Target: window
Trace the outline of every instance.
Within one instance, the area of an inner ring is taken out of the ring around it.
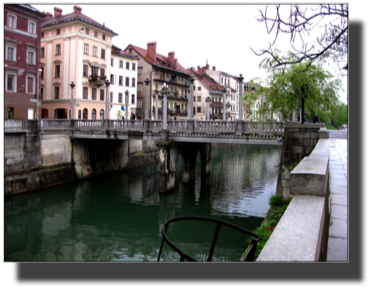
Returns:
[[[36,60],[36,50],[29,47],[28,46],[27,55],[27,62],[28,64],[32,64],[35,65],[36,63],[35,58]]]
[[[56,31],[56,35],[60,35],[60,29],[57,29]]]
[[[113,101],[113,92],[110,92],[110,103],[114,102]]]
[[[125,79],[126,81],[125,86],[129,87],[129,77],[126,77]]]
[[[41,67],[40,79],[44,79],[44,67]]]
[[[104,34],[103,33],[102,38],[105,42],[106,38],[106,35]]]
[[[15,15],[8,14],[8,27],[16,29],[17,19]]]
[[[26,92],[30,94],[34,94],[35,92],[35,76],[33,75],[27,75],[27,79],[26,83],[27,87],[26,88]]]
[[[16,92],[16,79],[17,72],[15,71],[7,71],[6,82],[6,90],[9,92]]]
[[[41,32],[41,38],[44,38],[44,32]]]
[[[59,78],[60,76],[60,65],[55,65],[55,78]]]
[[[201,113],[201,107],[197,107],[197,113]]]
[[[195,102],[196,101],[196,97],[194,95],[193,97],[193,101]]]
[[[90,32],[89,28],[86,28],[86,34],[89,35],[90,33]]]
[[[105,77],[105,69],[101,68],[101,72],[100,76],[103,77]]]
[[[94,37],[97,38],[98,38],[98,32],[96,31],[94,31]]]
[[[85,54],[89,54],[89,45],[88,44],[84,44],[84,52]]]
[[[132,87],[135,87],[135,78],[132,78]]]
[[[111,84],[115,84],[115,75],[111,74],[111,82],[110,80]]]
[[[98,49],[95,45],[93,48],[93,56],[97,57],[98,55]]]
[[[137,103],[136,108],[142,108],[142,99],[137,99]]]
[[[55,55],[60,55],[61,53],[61,46],[62,45],[58,44],[56,46],[56,51]]]
[[[197,101],[200,102],[201,100],[201,96],[197,96]]]
[[[86,120],[87,120],[88,116],[88,111],[85,107],[85,109],[83,109],[83,119]]]
[[[44,57],[45,53],[44,51],[44,47],[42,47],[41,50],[41,55],[40,53],[41,57]]]
[[[59,89],[61,88],[57,87],[54,87],[54,99],[59,99]]]
[[[96,111],[94,108],[92,111],[92,120],[96,120]]]
[[[126,69],[130,70],[128,69],[130,69],[130,65],[129,62],[126,62]]]
[[[158,70],[157,68],[155,72],[156,74],[157,76],[158,74]]]
[[[105,49],[101,49],[101,58],[104,59],[105,59]]]
[[[82,111],[80,110],[78,110],[78,119],[80,120],[81,119],[81,115]]]
[[[36,22],[30,21],[28,23],[28,33],[35,35],[36,33]]]
[[[121,85],[122,87],[123,83],[123,76],[119,76],[119,85]]]
[[[155,86],[155,90],[158,90],[158,84],[156,82]]]
[[[103,108],[100,112],[100,120],[103,120],[104,118],[104,112]]]
[[[92,100],[96,100],[96,96],[97,90],[96,88],[92,88]]]
[[[8,42],[7,40],[6,45],[6,58],[7,60],[16,61],[16,56],[17,44],[12,42]]]
[[[83,99],[88,99],[88,87],[83,87]]]
[[[118,102],[120,103],[124,102],[122,100],[122,95],[124,94],[120,93],[119,92],[118,98]]]
[[[142,83],[139,82],[137,87],[137,91],[140,92],[142,92]]]
[[[121,60],[119,60],[119,68],[123,68],[123,61]]]
[[[93,66],[92,69],[92,75],[97,77],[98,75],[98,67]]]
[[[132,65],[132,70],[136,70],[136,64],[134,62]]]
[[[100,89],[100,100],[102,101],[106,100],[105,99],[104,89]]]
[[[7,119],[8,119],[12,120],[14,116],[14,108],[8,108],[7,111]]]
[[[138,70],[138,74],[141,75],[142,73],[142,67],[139,67]]]
[[[115,59],[111,58],[111,66],[114,66],[114,60]]]
[[[83,77],[89,77],[89,69],[88,65],[84,64],[86,65],[83,65]]]

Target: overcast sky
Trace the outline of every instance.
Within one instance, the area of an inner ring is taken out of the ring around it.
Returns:
[[[252,52],[251,47],[256,51],[266,48],[271,40],[267,34],[265,24],[258,22],[255,17],[260,17],[259,9],[264,9],[265,5],[230,4],[226,5],[220,3],[208,5],[160,4],[156,5],[116,4],[94,4],[88,5],[76,3],[62,5],[49,2],[43,5],[31,4],[40,11],[53,13],[54,6],[62,9],[64,15],[73,12],[73,6],[78,4],[82,9],[82,13],[111,29],[118,34],[112,41],[114,45],[123,49],[127,47],[130,43],[143,48],[147,48],[147,43],[155,41],[157,45],[157,53],[166,56],[173,51],[180,64],[186,68],[209,65],[214,66],[219,70],[235,76],[242,74],[245,82],[254,78],[265,78],[265,71],[259,68],[259,64],[263,57],[258,57]],[[290,37],[283,37],[276,44],[277,48],[284,51],[288,49],[290,45],[289,41]],[[341,101],[346,103],[346,92],[340,92]],[[315,41],[315,37],[309,37],[311,45]],[[330,65],[330,72],[338,74]],[[341,79],[346,82],[346,78]]]

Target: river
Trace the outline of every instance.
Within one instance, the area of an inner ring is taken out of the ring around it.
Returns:
[[[212,170],[209,176],[201,178],[200,158],[198,154],[195,184],[182,184],[182,160],[178,159],[176,177],[176,190],[168,194],[159,194],[158,164],[132,169],[126,172],[105,175],[4,199],[4,261],[51,261],[131,262],[157,261],[162,239],[162,226],[169,219],[181,216],[200,216],[223,220],[251,231],[261,224],[269,208],[269,198],[276,190],[278,167],[282,146],[259,146],[241,145],[212,150]],[[214,229],[210,223],[194,222],[173,224],[168,231],[169,238],[181,249],[195,258],[202,261],[206,259],[211,243]],[[215,251],[213,261],[237,261],[247,245],[247,236],[222,227]],[[178,261],[178,255],[165,244],[160,261]]]

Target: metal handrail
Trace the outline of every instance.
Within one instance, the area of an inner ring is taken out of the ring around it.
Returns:
[[[208,258],[207,262],[211,262],[213,255],[216,243],[219,235],[220,227],[223,225],[241,232],[251,236],[252,238],[251,242],[250,247],[247,254],[241,259],[238,261],[253,261],[254,255],[256,249],[257,243],[261,238],[261,237],[247,230],[227,222],[215,219],[202,217],[192,216],[184,216],[170,219],[164,223],[162,230],[163,238],[160,249],[157,262],[159,262],[163,247],[165,242],[175,251],[180,255],[180,262],[185,260],[197,262],[199,261],[184,252],[171,242],[167,236],[167,232],[169,224],[173,222],[181,221],[186,220],[193,220],[202,221],[217,223],[213,239],[210,249]]]

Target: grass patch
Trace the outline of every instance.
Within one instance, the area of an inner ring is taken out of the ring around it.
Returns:
[[[335,126],[327,124],[326,127],[327,130],[337,130],[337,128]]]
[[[254,260],[256,260],[259,255],[264,247],[266,243],[275,229],[282,216],[285,212],[289,204],[292,199],[292,197],[285,198],[281,196],[272,195],[270,199],[270,205],[271,207],[267,214],[267,215],[262,224],[252,232],[262,237],[262,239],[258,242],[255,253]],[[247,253],[249,246],[243,254],[243,258]]]

